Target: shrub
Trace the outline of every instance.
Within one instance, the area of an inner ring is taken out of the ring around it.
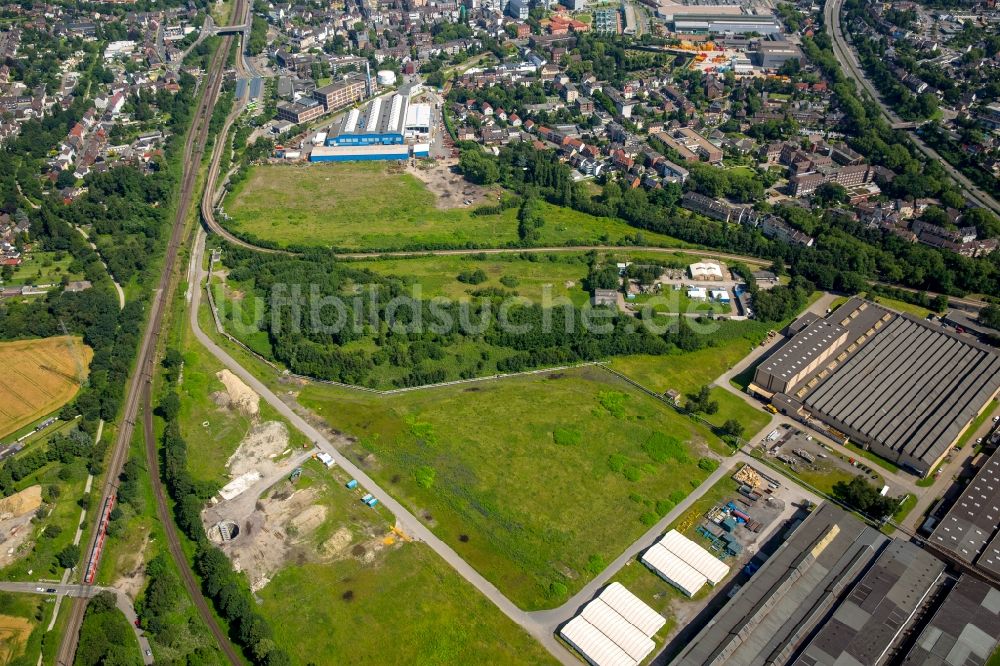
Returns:
[[[608,458],[608,465],[611,471],[618,473],[622,472],[629,460],[622,454],[611,454]]]
[[[549,593],[552,598],[564,598],[568,593],[568,589],[566,585],[559,581],[551,581],[549,588]]]
[[[659,518],[655,513],[651,512],[647,512],[640,515],[640,520],[643,524],[647,526],[651,526],[655,525]]]
[[[435,480],[436,473],[433,468],[427,466],[423,466],[416,469],[414,474],[417,485],[425,489],[430,489]]]
[[[570,428],[556,428],[552,433],[554,442],[559,445],[570,446],[578,444],[582,441],[582,436],[580,432]]]
[[[512,276],[505,276],[500,277],[500,283],[504,286],[513,289],[519,285],[519,281],[516,277]]]
[[[669,500],[661,500],[656,502],[656,513],[661,517],[667,515],[671,509],[675,506],[675,503]]]
[[[641,446],[646,453],[653,461],[661,464],[667,462],[670,458],[681,464],[689,462],[686,448],[683,442],[676,438],[659,432],[654,432]]]
[[[607,564],[602,556],[595,554],[590,555],[585,569],[592,574],[596,575],[606,568]]]
[[[703,457],[698,460],[698,467],[703,470],[711,473],[715,471],[719,466],[719,461],[712,458]]]

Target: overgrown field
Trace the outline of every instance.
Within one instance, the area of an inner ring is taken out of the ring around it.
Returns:
[[[0,357],[3,361],[4,372],[0,376],[0,437],[5,436],[57,409],[73,398],[86,377],[93,351],[77,336],[58,336],[56,337],[0,343]]]
[[[510,208],[497,215],[473,215],[474,206],[449,209],[437,208],[435,195],[415,176],[395,171],[384,163],[361,162],[338,164],[312,164],[305,166],[264,165],[255,167],[226,199],[225,210],[233,219],[225,224],[234,231],[284,246],[321,246],[357,250],[376,249],[383,250],[446,247],[488,247],[503,246],[518,243],[517,208]],[[599,243],[621,244],[635,238],[637,230],[620,220],[590,215],[542,203],[541,213],[545,221],[536,245],[594,244]],[[674,238],[642,231],[643,242],[655,245],[680,245]]]
[[[300,519],[293,535],[295,556],[259,593],[262,613],[269,619],[277,642],[300,664],[316,661],[316,655],[340,655],[352,663],[451,664],[547,664],[553,661],[546,651],[475,590],[424,544],[406,542],[390,531],[387,514],[371,510],[359,501],[363,489],[351,491],[343,487],[347,478],[339,469],[327,470],[316,462],[307,464],[294,492],[314,494],[316,505],[325,511],[323,521],[308,534]],[[289,603],[294,598],[295,622],[288,621]],[[287,492],[285,483],[275,492]]]
[[[530,609],[557,606],[699,484],[713,467],[709,447],[720,443],[708,430],[636,390],[602,369],[594,367],[378,397],[320,385],[307,385],[299,399],[338,429],[359,439],[349,454],[518,605]]]

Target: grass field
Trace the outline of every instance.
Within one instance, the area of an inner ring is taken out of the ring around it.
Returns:
[[[257,166],[226,200],[226,212],[234,219],[226,224],[234,230],[282,245],[310,245],[358,250],[373,249],[411,249],[425,247],[505,246],[517,242],[517,208],[492,216],[473,216],[471,207],[444,210],[436,207],[434,194],[416,177],[403,173],[390,173],[386,164],[370,162],[345,164],[314,164],[296,167],[277,165]],[[544,204],[541,211],[546,224],[540,229],[539,245],[564,245],[572,241],[582,243],[620,243],[638,231],[619,220],[591,216],[571,210]],[[657,245],[677,245],[679,240],[643,231],[644,242]]]
[[[353,559],[285,568],[259,593],[263,600],[261,610],[274,629],[276,641],[290,653],[294,662],[304,664],[316,660],[316,655],[343,655],[351,663],[444,664],[460,665],[485,664],[544,664],[557,663],[542,647],[490,603],[424,545],[413,542],[388,553],[375,565],[364,565]],[[289,622],[289,599],[294,599],[294,622]]]
[[[345,555],[328,562],[297,564],[284,568],[260,592],[262,613],[269,619],[277,642],[290,653],[295,663],[309,663],[318,655],[349,655],[351,663],[476,664],[508,663],[515,664],[555,663],[542,647],[506,617],[422,543],[396,543],[365,559]],[[317,542],[326,539],[354,513],[365,513],[368,524],[353,527],[356,543],[376,529],[385,534],[391,526],[357,501],[357,496],[339,485],[324,489],[321,502],[329,508],[327,523],[316,533]],[[288,622],[288,599],[295,598],[295,622]],[[304,479],[313,471],[307,468]]]
[[[73,257],[65,252],[33,252],[25,256],[25,261],[15,269],[11,280],[4,283],[5,287],[25,285],[59,284],[63,277],[67,276],[72,280],[82,279],[84,274],[71,272],[70,267],[73,262]]]
[[[325,418],[333,427],[359,439],[348,453],[384,484],[476,568],[521,607],[531,609],[556,606],[600,569],[708,475],[696,463],[717,440],[707,429],[642,394],[598,367],[433,389],[385,397],[372,396],[321,385],[308,385],[299,400]]]
[[[4,371],[0,379],[0,438],[59,408],[74,397],[85,377],[93,352],[79,337],[67,336],[59,336],[48,338],[0,343],[0,356],[3,360]]]
[[[732,367],[753,349],[753,344],[748,340],[737,338],[720,345],[682,354],[658,356],[640,355],[617,357],[610,360],[610,367],[630,377],[653,391],[660,393],[673,389],[685,394],[696,392],[701,386],[710,383]]]
[[[456,299],[469,296],[470,292],[491,288],[513,292],[536,303],[543,303],[543,294],[548,293],[552,299],[568,298],[575,306],[583,306],[590,296],[583,288],[581,282],[589,270],[583,254],[552,254],[523,255],[462,255],[376,260],[352,262],[352,266],[369,269],[377,273],[401,277],[421,287],[421,298],[443,297]],[[475,286],[461,282],[456,278],[462,271],[482,270],[489,279]],[[511,286],[503,283],[504,278]]]

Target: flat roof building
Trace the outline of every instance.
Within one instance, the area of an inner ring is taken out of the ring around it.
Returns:
[[[983,582],[968,576],[962,576],[924,627],[903,662],[903,666],[984,666],[997,648],[1000,631],[1000,591]]]
[[[929,594],[936,588],[944,573],[944,563],[912,543],[893,539],[881,553],[871,567],[840,602],[833,614],[799,652],[793,663],[805,666],[839,666],[847,664],[870,665],[882,664],[886,655],[909,625],[914,616],[922,607]]]
[[[796,332],[788,341],[758,367],[750,391],[783,404],[786,414],[815,417],[841,436],[923,476],[943,458],[967,426],[1000,390],[1000,354],[994,349],[907,314],[899,314],[868,301],[854,297],[824,319],[816,319]]]
[[[681,33],[708,33],[712,34],[731,33],[743,34],[750,33],[757,33],[763,35],[769,35],[781,33],[782,29],[777,19],[772,15],[739,15],[715,13],[709,14],[695,14],[675,15],[672,22],[674,31]]]
[[[691,638],[673,663],[678,666],[750,666],[789,663],[797,650],[811,635],[837,603],[839,595],[862,576],[889,539],[877,530],[864,524],[832,504],[823,504],[809,515],[697,635]]]
[[[803,54],[797,45],[782,40],[774,41],[761,40],[759,46],[757,54],[760,66],[766,69],[780,69],[788,60],[797,60],[802,63],[803,58]]]
[[[1000,449],[989,458],[933,532],[929,541],[937,547],[948,551],[959,560],[983,569],[994,577],[1000,580]]]
[[[364,75],[350,75],[341,80],[333,82],[313,91],[314,98],[322,104],[327,112],[342,108],[364,99],[368,90],[368,85]]]

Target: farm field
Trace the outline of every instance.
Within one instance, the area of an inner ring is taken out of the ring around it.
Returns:
[[[709,474],[697,464],[719,441],[705,428],[639,392],[601,368],[591,367],[379,397],[322,385],[307,384],[298,398],[334,428],[358,439],[347,452],[521,608],[536,609],[559,605]]]
[[[443,247],[505,246],[517,243],[517,208],[509,209],[498,215],[476,216],[472,214],[474,206],[446,209],[437,208],[435,195],[415,176],[404,173],[392,173],[386,164],[361,162],[348,164],[315,164],[299,167],[268,165],[255,167],[250,174],[226,199],[225,209],[232,219],[225,224],[233,230],[284,246],[303,245],[334,247],[349,250],[395,250]],[[542,212],[545,221],[538,244],[564,245],[571,241],[583,243],[621,243],[638,232],[621,220],[596,217],[543,203]],[[678,240],[644,231],[644,242],[659,245],[678,245]]]
[[[82,338],[73,336],[58,336],[49,338],[0,343],[0,358],[4,359],[4,372],[0,380],[0,438],[58,409],[74,397],[85,377],[94,352],[82,342]]]
[[[35,663],[35,657],[41,653],[42,633],[38,618],[42,615],[43,597],[36,595],[0,592],[0,664],[24,663],[28,661]]]

